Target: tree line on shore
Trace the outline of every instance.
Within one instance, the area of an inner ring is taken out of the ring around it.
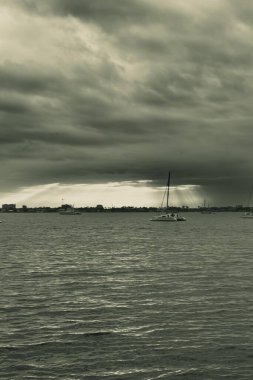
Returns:
[[[131,206],[113,207],[105,207],[102,205],[95,206],[77,207],[74,209],[84,213],[87,212],[156,212],[162,209],[155,207],[137,207]],[[240,205],[234,206],[225,206],[201,207],[203,206],[193,207],[186,206],[178,207],[170,207],[170,211],[177,212],[223,212],[227,211],[232,212],[243,212],[250,211],[251,208]],[[2,205],[1,212],[12,212],[10,213],[20,212],[24,213],[29,212],[58,212],[65,209],[69,208],[74,206],[65,204],[60,207],[47,207],[49,206],[33,207],[23,206],[19,208],[14,205]]]

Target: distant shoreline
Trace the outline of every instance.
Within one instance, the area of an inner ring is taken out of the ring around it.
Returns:
[[[132,206],[113,207],[107,208],[100,205],[95,207],[78,207],[74,209],[82,213],[105,213],[122,212],[120,213],[129,212],[158,212],[162,209],[154,207],[130,207]],[[210,213],[227,212],[246,212],[250,211],[251,207],[237,206],[229,206],[211,207],[205,208],[201,207],[193,208],[184,206],[182,207],[170,207],[170,211],[175,212],[198,212],[206,214]],[[48,206],[40,207],[30,207],[24,206],[21,208],[4,209],[0,209],[0,213],[57,213],[64,208],[61,207],[46,207]]]

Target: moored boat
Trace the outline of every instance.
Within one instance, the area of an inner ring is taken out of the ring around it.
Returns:
[[[59,214],[64,215],[79,215],[81,214],[80,211],[76,210],[74,207],[68,207],[64,209],[61,209],[59,210]]]
[[[245,212],[245,214],[241,216],[241,218],[252,219],[253,219],[253,213],[251,212]]]
[[[246,212],[241,216],[241,218],[248,219],[253,219],[253,214],[252,207],[250,207],[252,197],[253,193],[253,186],[252,184],[251,189],[249,195],[247,204],[247,208],[250,210]]]

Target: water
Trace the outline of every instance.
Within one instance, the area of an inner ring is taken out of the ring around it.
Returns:
[[[252,296],[253,290],[252,273],[253,265],[252,242],[253,220],[240,219],[237,213],[223,213],[207,215],[187,213],[187,222],[175,223],[150,222],[151,213],[123,213],[107,214],[99,213],[70,216],[51,214],[2,214],[0,228],[1,288],[0,307],[1,311],[0,336],[1,379],[108,379],[150,380],[155,379],[233,379],[237,380],[252,379],[253,367],[253,332],[252,319],[253,305]]]

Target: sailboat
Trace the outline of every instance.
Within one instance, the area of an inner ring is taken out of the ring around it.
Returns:
[[[206,201],[204,200],[203,206],[201,210],[201,214],[212,214],[212,210],[210,210],[209,206],[206,206]]]
[[[169,172],[166,190],[165,195],[166,193],[166,207],[165,212],[164,212],[159,215],[155,217],[150,219],[152,221],[160,221],[171,222],[186,221],[186,218],[183,217],[178,215],[178,213],[170,212],[169,211],[169,199],[170,181],[170,172]]]
[[[241,216],[241,218],[249,219],[253,219],[253,214],[252,209],[251,211],[245,212],[244,215]],[[250,204],[253,192],[253,185],[252,185],[249,196],[247,206],[247,208],[251,209],[250,206]]]

